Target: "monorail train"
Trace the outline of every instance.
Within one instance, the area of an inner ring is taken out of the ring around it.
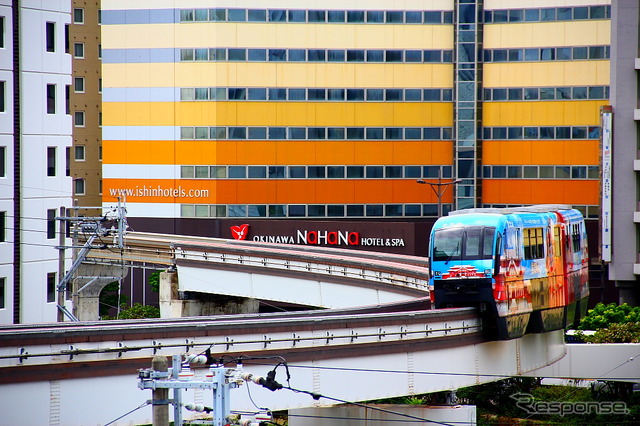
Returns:
[[[586,313],[588,294],[588,257],[586,228],[582,214],[569,206],[557,205],[537,205],[528,207],[499,209],[487,208],[459,210],[437,220],[432,228],[429,245],[431,302],[435,308],[478,306],[482,312],[486,329],[491,337],[503,340],[521,337],[526,333],[536,333],[562,329],[577,321]]]

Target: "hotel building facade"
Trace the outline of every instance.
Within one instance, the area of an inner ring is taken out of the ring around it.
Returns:
[[[600,264],[601,110],[610,104],[612,9],[610,0],[416,0],[282,1],[102,0],[103,146],[103,206],[113,205],[119,197],[126,202],[129,222],[134,230],[266,241],[284,241],[425,255],[428,231],[439,210],[543,204],[569,204],[581,210],[590,221],[592,260]],[[332,236],[358,234],[352,243]]]

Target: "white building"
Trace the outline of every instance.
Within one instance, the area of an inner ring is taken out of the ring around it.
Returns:
[[[58,315],[56,287],[60,277],[59,264],[59,222],[55,220],[62,206],[71,206],[71,179],[69,175],[68,157],[72,139],[72,118],[69,112],[68,96],[71,83],[72,58],[68,46],[68,26],[71,20],[71,2],[67,0],[0,0],[0,324],[47,322],[56,321]],[[65,239],[64,244],[69,245],[71,240]]]

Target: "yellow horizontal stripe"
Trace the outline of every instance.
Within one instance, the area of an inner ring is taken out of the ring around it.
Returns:
[[[324,102],[229,102],[155,102],[103,103],[103,125],[108,126],[289,126],[451,126],[453,117],[453,104],[448,102],[426,103],[398,103],[384,102],[380,103]]]
[[[609,45],[611,41],[611,22],[607,20],[593,20],[591,21],[560,21],[556,22],[493,24],[485,25],[483,44],[484,49],[505,48],[553,47],[574,46]]]
[[[453,49],[453,34],[452,27],[447,25],[409,25],[315,24],[300,24],[288,23],[280,25],[269,23],[204,22],[184,24],[149,24],[107,25],[102,27],[103,49],[123,48],[178,48],[217,47],[274,48],[324,48],[385,49]]]
[[[258,87],[390,87],[417,88],[429,87],[444,88],[453,87],[453,66],[449,64],[413,64],[293,63],[205,63],[103,64],[103,87],[196,87],[219,86]]]
[[[493,63],[483,65],[483,87],[526,87],[587,86],[610,85],[610,62],[606,60],[599,60],[595,61],[571,61],[539,62]]]
[[[482,162],[489,165],[599,165],[599,141],[595,140],[509,140],[507,141],[483,141]]]
[[[604,99],[595,101],[545,101],[525,102],[521,101],[515,102],[484,102],[483,107],[483,126],[560,126],[583,125],[599,125],[600,121],[599,110],[600,106],[609,104]]]
[[[452,141],[112,141],[104,140],[103,145],[103,164],[138,164],[225,165],[409,165],[452,164]]]

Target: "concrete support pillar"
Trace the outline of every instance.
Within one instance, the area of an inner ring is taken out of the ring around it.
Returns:
[[[76,318],[81,321],[96,321],[100,319],[99,314],[99,299],[100,293],[105,286],[110,283],[124,278],[128,273],[128,268],[124,268],[119,266],[95,265],[81,265],[77,273],[78,278],[74,279],[72,285],[73,313]]]
[[[179,289],[178,275],[176,271],[169,270],[160,273],[160,286],[159,293],[161,318],[171,318],[233,314],[256,313],[259,311],[259,302],[255,299],[225,296],[210,294],[182,292]]]

